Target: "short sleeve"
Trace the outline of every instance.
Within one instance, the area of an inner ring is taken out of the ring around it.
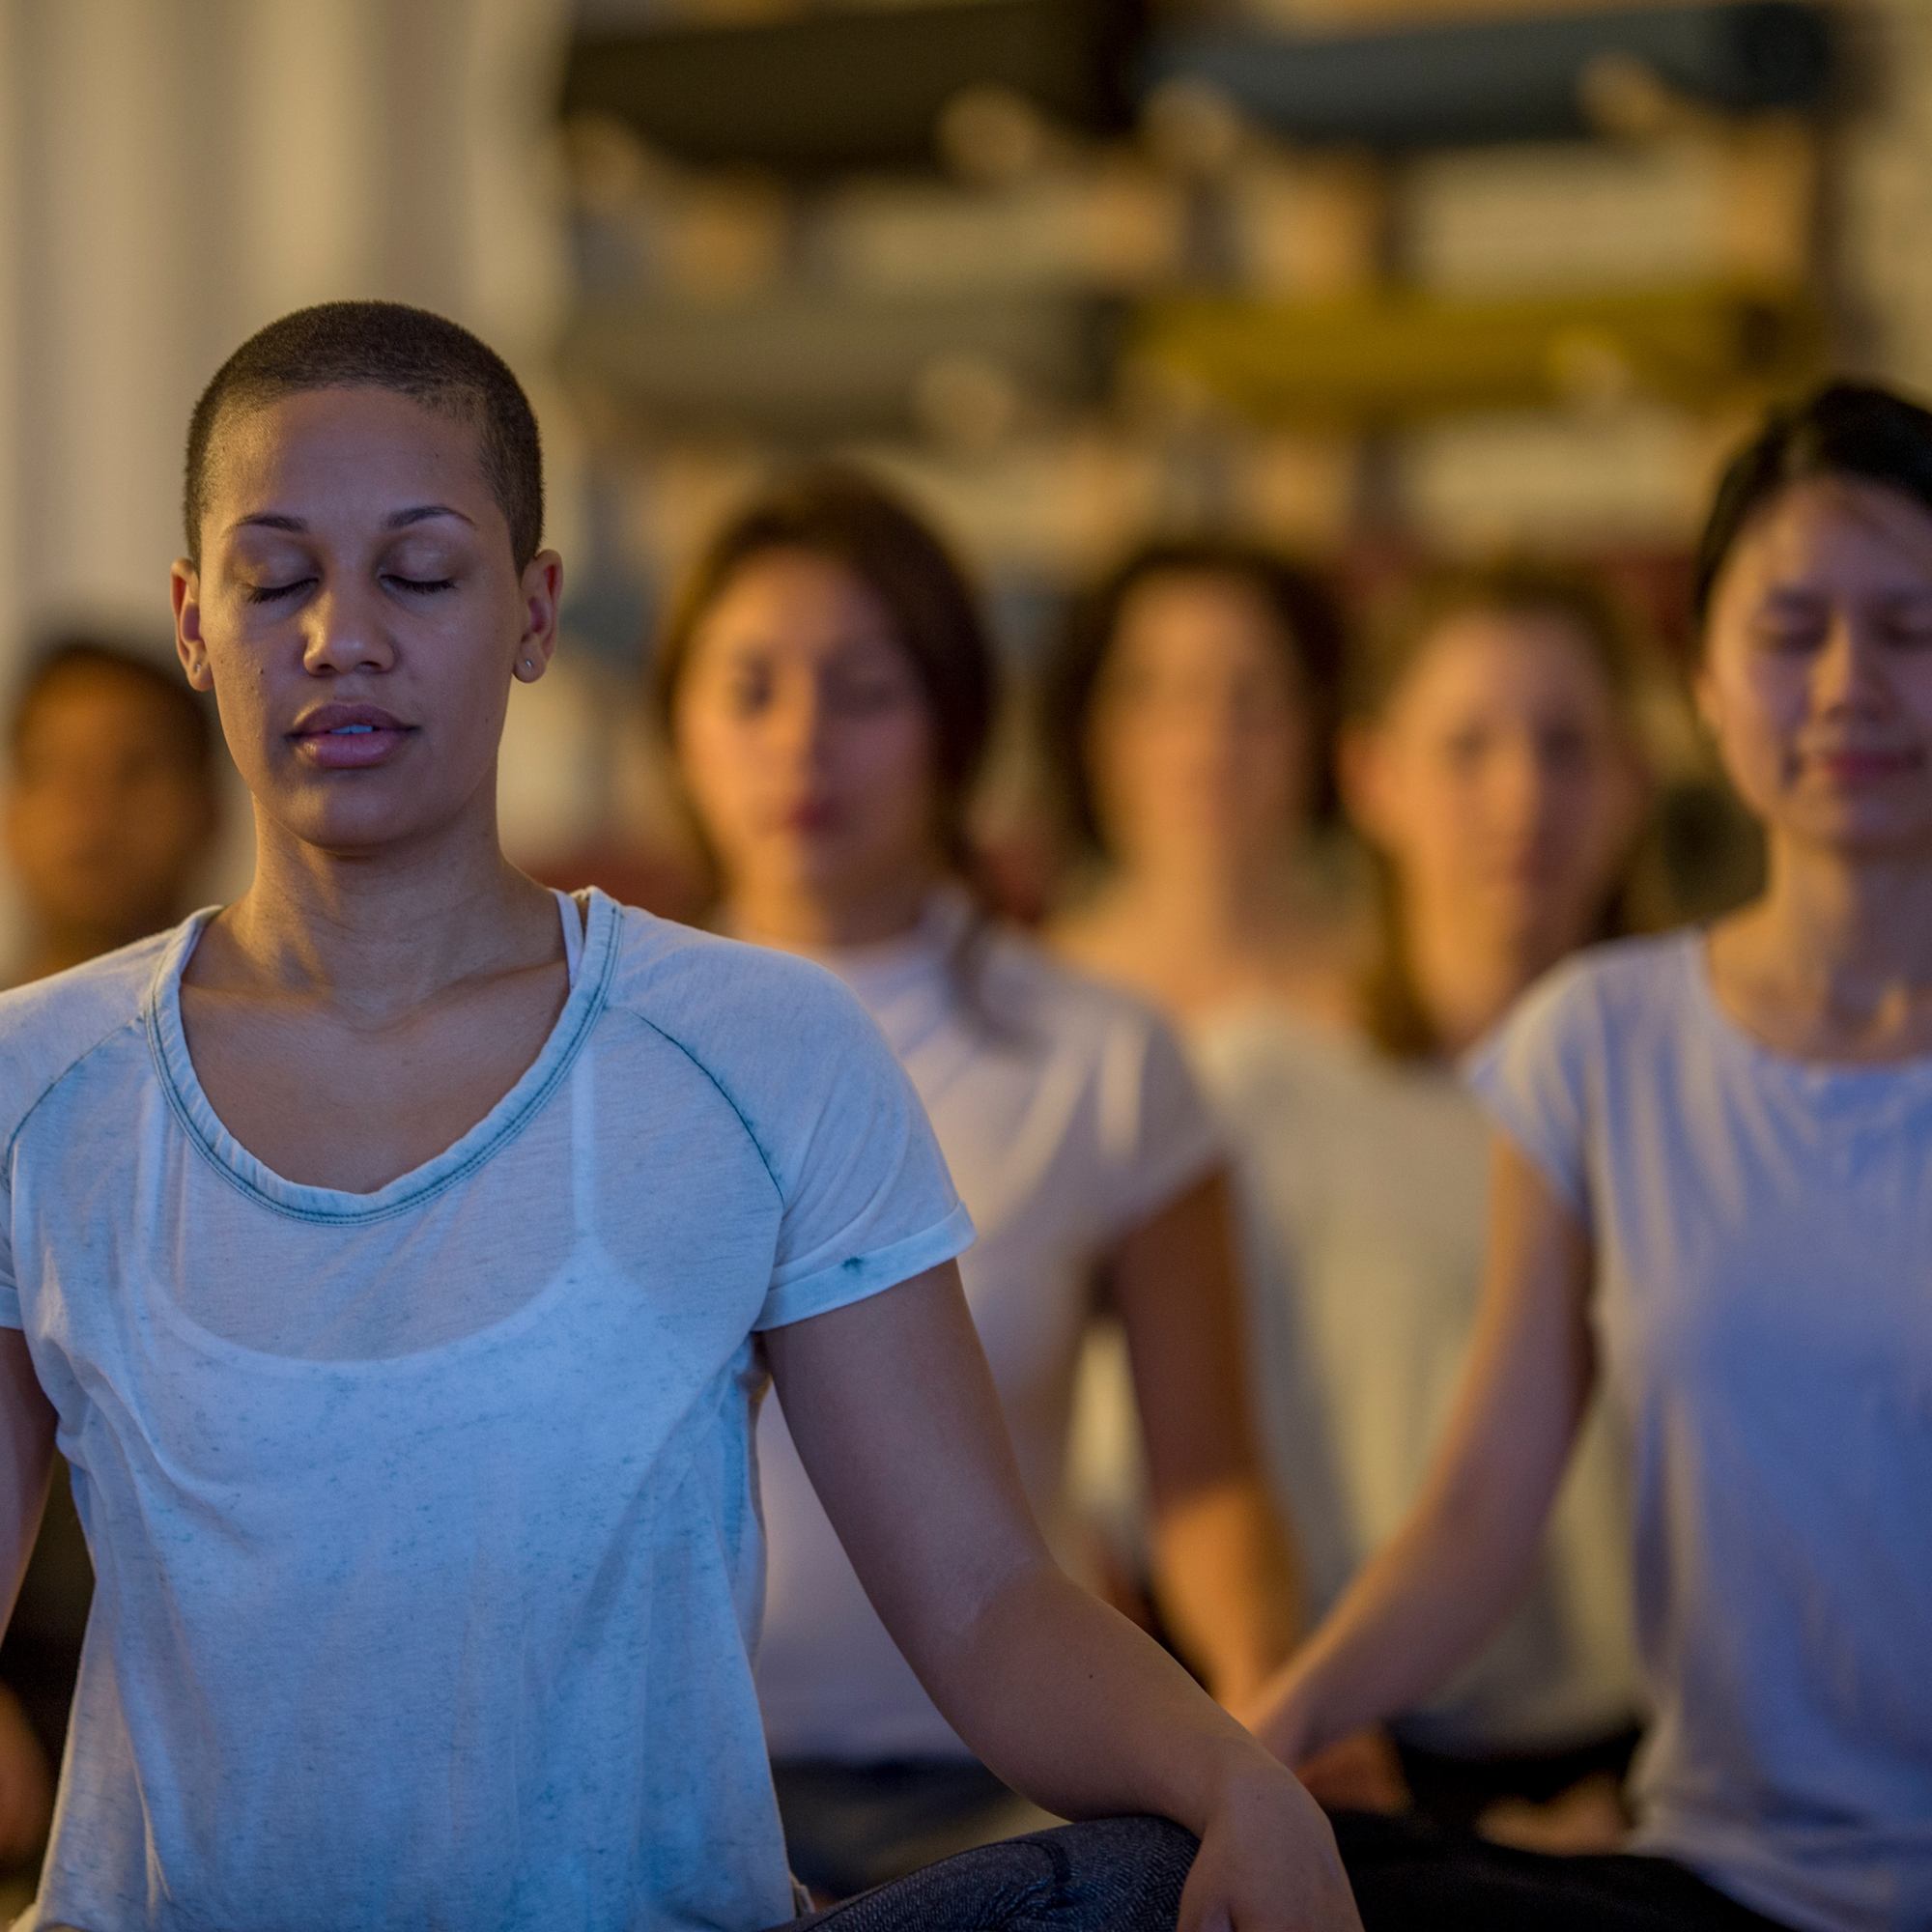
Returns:
[[[828,974],[793,961],[785,1013],[772,1034],[773,1050],[764,1058],[752,1125],[781,1193],[782,1208],[771,1284],[753,1328],[784,1326],[879,1293],[959,1254],[974,1240],[974,1227],[955,1191],[924,1110],[889,1045],[863,1008]]]
[[[1463,1078],[1495,1125],[1532,1162],[1581,1222],[1590,1221],[1586,1140],[1593,1067],[1600,1056],[1602,1025],[1590,964],[1574,962],[1556,970],[1531,988],[1486,1040],[1473,1049],[1463,1065]]]
[[[1131,1008],[1110,1026],[1098,1073],[1098,1136],[1106,1179],[1105,1207],[1109,1235],[1121,1235],[1149,1220],[1228,1160],[1222,1137],[1172,1029],[1151,1013]]]

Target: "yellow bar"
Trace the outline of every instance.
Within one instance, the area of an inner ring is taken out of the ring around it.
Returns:
[[[1731,407],[1793,388],[1819,372],[1825,346],[1823,315],[1802,291],[1714,286],[1670,291],[1469,302],[1390,295],[1317,304],[1270,304],[1231,298],[1178,298],[1149,302],[1136,312],[1129,352],[1142,367],[1200,389],[1242,415],[1273,424],[1329,426],[1400,421],[1445,412],[1649,397],[1698,410]]]

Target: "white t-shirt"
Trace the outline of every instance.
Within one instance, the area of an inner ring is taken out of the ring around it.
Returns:
[[[1218,1140],[1171,1032],[1136,999],[1064,969],[1023,937],[993,926],[980,931],[962,968],[957,950],[973,917],[961,895],[937,894],[920,928],[903,941],[824,958],[869,1009],[913,1080],[980,1236],[960,1263],[966,1293],[1000,1392],[1030,1501],[1064,1561],[1073,1558],[1065,1492],[1069,1413],[1081,1341],[1094,1305],[1095,1264],[1117,1239],[1162,1209],[1221,1162]],[[776,1403],[767,1406],[758,1429],[771,1578],[757,1682],[773,1756],[865,1762],[966,1755],[966,1747],[929,1700],[871,1608],[803,1470]]]
[[[1251,1301],[1255,1406],[1284,1505],[1296,1532],[1313,1615],[1323,1614],[1369,1557],[1400,1528],[1419,1493],[1461,1379],[1480,1293],[1484,1259],[1488,1125],[1479,1105],[1448,1070],[1391,1060],[1366,1043],[1305,1026],[1272,1009],[1227,1016],[1195,1034],[1196,1065],[1237,1151]],[[1616,1448],[1600,1413],[1593,1421],[1557,1509],[1531,1595],[1495,1638],[1436,1695],[1395,1726],[1416,1745],[1464,1755],[1559,1749],[1602,1737],[1634,1721],[1642,1698],[1631,1627],[1628,1510]]]
[[[48,1866],[30,1925],[349,1932],[349,1928],[759,1928],[793,1907],[752,1679],[762,1581],[752,1429],[765,1376],[757,1333],[863,1297],[953,1255],[971,1235],[915,1096],[873,1026],[839,985],[810,964],[696,934],[591,894],[577,981],[541,1054],[490,1114],[437,1158],[368,1195],[289,1183],[262,1166],[221,1127],[195,1077],[179,1019],[178,978],[206,920],[0,999],[0,1095],[5,1095],[0,1320],[21,1328],[53,1406],[98,1576]]]
[[[1804,1062],[1763,1048],[1727,1015],[1711,986],[1702,933],[1606,947],[1557,972],[1535,989],[1472,1071],[1492,1115],[1593,1234],[1598,1273],[1592,1308],[1601,1364],[1633,1443],[1637,1627],[1657,1717],[1636,1769],[1640,1847],[1679,1858],[1744,1903],[1805,1932],[1919,1932],[1932,1923],[1932,1058],[1864,1068]]]

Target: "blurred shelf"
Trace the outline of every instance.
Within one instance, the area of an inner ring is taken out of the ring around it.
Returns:
[[[675,25],[654,30],[580,37],[571,49],[562,93],[563,112],[595,111],[618,117],[654,147],[691,165],[757,165],[799,175],[936,166],[942,115],[968,90],[992,89],[1019,97],[1051,120],[1093,134],[1117,130],[1132,120],[1124,77],[1142,27],[1133,0],[951,0],[951,4],[868,7],[820,12],[733,25]]]
[[[1695,0],[1314,37],[1245,27],[1146,34],[1138,0],[948,0],[944,3],[842,8],[751,22],[580,35],[569,53],[561,110],[615,116],[658,151],[693,166],[762,167],[796,176],[939,167],[945,160],[944,119],[963,99],[989,92],[1057,126],[1096,136],[1125,130],[1148,97],[1178,84],[1210,90],[1264,128],[1292,141],[1391,149],[1588,135],[1634,86],[1730,116],[1822,107],[1833,78],[1833,40],[1826,9],[1810,0]]]
[[[1416,157],[1398,172],[1396,227],[1403,283],[1437,295],[1486,297],[1734,282],[1754,286],[1795,286],[1809,279],[1814,263],[1821,162],[1816,131],[1795,117],[1768,117],[1657,142],[1529,144],[1435,152]]]
[[[1728,115],[1818,109],[1826,103],[1833,73],[1833,39],[1826,8],[1804,0],[1707,0],[1707,4],[1649,5],[1308,38],[1246,28],[1174,33],[1154,40],[1135,75],[1143,94],[1178,83],[1209,90],[1278,137],[1304,143],[1353,143],[1386,150],[1577,137],[1599,131],[1619,96],[1652,83],[1664,94]]]
[[[1581,416],[1547,410],[1434,419],[1396,439],[1390,457],[1392,485],[1402,524],[1436,551],[1479,555],[1515,546],[1639,545],[1685,548],[1693,541],[1722,459],[1748,425],[1725,414],[1713,418],[1652,404]]]
[[[1150,302],[1137,316],[1128,352],[1153,378],[1201,392],[1250,420],[1289,424],[1390,424],[1462,411],[1621,404],[1641,396],[1706,411],[1800,384],[1818,371],[1825,339],[1823,314],[1803,292],[1719,286],[1690,290],[1496,301],[1452,301],[1396,296],[1346,302],[1288,306],[1207,296]]]
[[[560,357],[565,376],[610,395],[655,431],[725,430],[805,441],[925,431],[966,441],[995,442],[1029,415],[1085,408],[1103,397],[1122,321],[1118,303],[1080,296],[863,298],[795,288],[772,299],[718,304],[629,302],[582,307],[567,332]]]

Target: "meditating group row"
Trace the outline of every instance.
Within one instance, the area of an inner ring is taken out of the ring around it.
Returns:
[[[35,1926],[449,1924],[766,1927],[810,1901],[849,1932],[875,1925],[1742,1927],[1886,1932],[1932,1921],[1932,1306],[1921,1202],[1932,1131],[1932,415],[1883,390],[1838,384],[1773,416],[1728,469],[1697,554],[1695,708],[1768,852],[1763,893],[1709,925],[1649,933],[1634,873],[1654,787],[1643,730],[1658,672],[1588,578],[1526,562],[1434,574],[1356,639],[1317,578],[1232,542],[1151,546],[1073,610],[1043,683],[1045,760],[1081,862],[1039,930],[1003,920],[973,844],[970,804],[1002,695],[969,581],[919,517],[859,471],[802,470],[741,508],[693,560],[651,656],[651,708],[716,881],[704,933],[516,874],[497,846],[494,764],[510,680],[541,677],[554,644],[561,560],[543,549],[535,429],[512,379],[474,338],[419,312],[356,302],[288,317],[239,350],[196,411],[175,621],[187,682],[213,696],[256,810],[257,879],[241,900],[83,966],[97,947],[156,926],[212,816],[201,714],[111,652],[72,648],[43,666],[16,712],[13,848],[47,936],[35,982],[0,1002],[8,1118],[10,1501],[22,1562],[56,1438],[99,1575]],[[1106,1525],[1069,1468],[1076,1384],[1100,1312],[1123,1334],[1140,1447]]]

